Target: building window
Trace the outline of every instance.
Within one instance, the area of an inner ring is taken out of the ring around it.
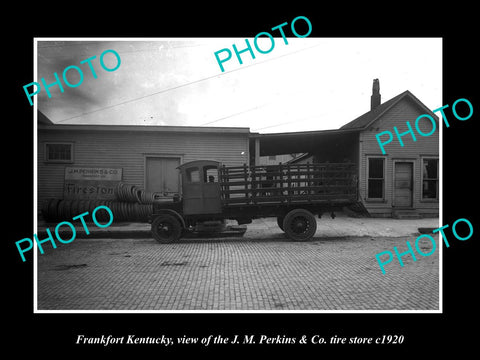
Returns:
[[[276,155],[269,155],[268,157],[268,161],[269,160],[275,161],[276,159]]]
[[[384,199],[384,188],[385,184],[384,173],[384,158],[368,158],[368,173],[367,196],[368,199]]]
[[[45,161],[53,163],[73,163],[73,143],[45,143]]]
[[[439,179],[438,159],[432,158],[424,158],[422,164],[422,199],[438,199]]]

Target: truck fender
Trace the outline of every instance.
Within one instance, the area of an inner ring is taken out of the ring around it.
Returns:
[[[150,222],[152,222],[155,217],[162,214],[169,214],[175,216],[179,221],[184,229],[186,228],[185,220],[184,220],[183,216],[178,213],[177,211],[170,209],[164,209],[160,210],[151,216]]]

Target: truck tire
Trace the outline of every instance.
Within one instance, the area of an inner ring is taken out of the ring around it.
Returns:
[[[289,212],[285,217],[283,223],[283,228],[287,236],[291,239],[295,241],[306,241],[311,239],[315,235],[317,227],[316,219],[312,213],[304,209],[294,209]]]
[[[152,222],[151,229],[153,236],[157,242],[165,244],[166,243],[171,243],[177,240],[181,237],[182,233],[182,228],[181,224],[177,218],[172,215],[168,214],[161,214],[155,218]]]
[[[284,226],[283,224],[284,220],[284,216],[277,216],[277,224],[282,231],[284,231]]]

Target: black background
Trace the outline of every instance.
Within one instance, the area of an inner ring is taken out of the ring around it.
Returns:
[[[328,353],[339,354],[348,351],[354,354],[377,353],[413,355],[441,353],[448,349],[455,350],[459,356],[475,346],[476,287],[478,283],[475,268],[480,232],[476,210],[478,195],[476,139],[480,109],[478,98],[478,41],[474,36],[475,23],[471,16],[476,10],[468,5],[421,9],[406,3],[369,8],[365,4],[332,6],[317,5],[294,8],[291,3],[280,3],[262,8],[242,2],[192,7],[186,3],[177,8],[167,7],[159,3],[112,4],[101,9],[94,2],[70,7],[40,4],[19,10],[8,10],[12,21],[3,23],[4,47],[2,54],[3,73],[7,79],[2,88],[4,123],[2,188],[3,218],[3,276],[7,281],[2,293],[4,301],[3,342],[18,354],[27,352],[34,356],[66,357],[91,353],[100,355],[150,352],[161,358],[169,358],[183,351],[207,356],[224,350],[232,354],[251,353],[269,357],[274,353],[294,355],[307,352],[319,357]],[[443,314],[203,314],[33,314],[33,262],[31,257],[22,264],[14,242],[33,235],[33,109],[26,100],[23,85],[33,82],[33,37],[222,37],[235,36],[247,38],[301,15],[308,17],[312,24],[312,37],[443,37],[443,104],[451,104],[459,98],[467,98],[473,104],[474,114],[468,121],[455,121],[450,109],[445,110],[451,126],[443,131],[443,224],[451,224],[459,218],[467,218],[474,224],[474,235],[467,241],[450,240],[450,248],[443,248]],[[402,335],[406,338],[402,345],[218,345],[206,347],[202,345],[175,346],[170,348],[159,346],[80,346],[75,344],[77,334],[126,336],[131,333],[140,336],[183,336],[202,337],[210,335],[283,335],[299,338],[303,335],[373,337],[392,334]]]

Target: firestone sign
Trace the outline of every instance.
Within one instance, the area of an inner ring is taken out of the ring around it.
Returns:
[[[122,168],[97,168],[75,167],[65,167],[64,199],[102,199],[107,200],[115,198],[115,189],[120,181],[122,180]]]

